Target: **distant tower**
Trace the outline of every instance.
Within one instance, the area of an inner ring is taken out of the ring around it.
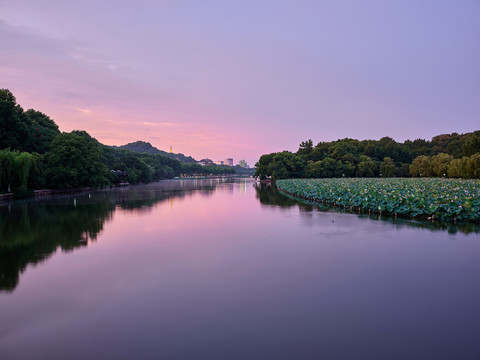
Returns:
[[[173,153],[172,146],[171,144],[170,147],[170,153]]]

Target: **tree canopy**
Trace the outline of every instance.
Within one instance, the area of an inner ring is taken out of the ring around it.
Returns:
[[[0,89],[0,192],[12,191],[17,194],[26,193],[28,189],[59,188],[99,187],[125,181],[133,184],[150,182],[182,175],[214,175],[235,174],[235,168],[226,166],[199,166],[193,158],[180,154],[169,154],[155,148],[149,143],[140,141],[121,147],[114,147],[103,145],[84,131],[76,130],[69,133],[61,133],[57,125],[48,115],[33,109],[25,111],[17,104],[15,97],[8,89]],[[117,173],[126,174],[121,180]],[[128,146],[139,151],[128,150]]]
[[[274,153],[262,155],[256,165],[255,177],[278,179],[288,177],[322,178],[327,177],[363,177],[422,176],[441,176],[472,177],[476,174],[475,161],[470,158],[480,152],[480,130],[472,133],[460,134],[456,133],[434,136],[431,141],[420,139],[410,140],[400,143],[389,137],[384,137],[379,140],[359,140],[347,138],[329,142],[320,142],[315,145],[311,139],[301,142],[296,153],[289,153],[297,156],[306,165],[293,171],[289,170],[288,161],[278,161],[285,157],[287,152]]]

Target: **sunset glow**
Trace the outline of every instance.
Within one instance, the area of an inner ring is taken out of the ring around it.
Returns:
[[[139,140],[147,141],[159,149],[192,156],[196,159],[209,158],[215,161],[233,157],[235,165],[244,158],[252,167],[261,154],[285,150],[296,151],[300,142],[312,137],[314,143],[342,138],[373,139],[389,136],[399,141],[421,137],[428,139],[440,133],[477,131],[480,108],[480,50],[478,46],[480,3],[468,1],[378,1],[368,2],[332,1],[328,2],[228,1],[84,1],[80,2],[19,0],[0,2],[0,88],[10,89],[23,109],[34,108],[52,117],[63,131],[84,130],[106,145],[120,145]]]

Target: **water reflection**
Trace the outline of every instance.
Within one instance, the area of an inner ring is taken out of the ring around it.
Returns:
[[[95,241],[104,228],[105,223],[112,219],[114,213],[118,208],[128,212],[145,214],[150,213],[155,206],[166,202],[173,209],[176,201],[194,194],[207,198],[212,196],[215,191],[228,194],[238,191],[244,195],[253,186],[257,200],[264,206],[286,209],[297,206],[305,220],[316,212],[324,212],[351,213],[348,211],[299,201],[281,194],[274,185],[252,183],[247,179],[240,180],[240,184],[233,184],[231,180],[219,179],[191,180],[165,181],[149,185],[106,191],[87,193],[81,195],[14,203],[0,206],[0,290],[11,292],[18,286],[20,274],[24,272],[29,264],[37,264],[47,260],[58,248],[65,253],[88,245],[90,241]],[[359,218],[386,221],[401,227],[411,227],[427,229],[433,231],[441,231],[471,233],[480,233],[479,224],[458,224],[410,220],[376,215],[358,214]]]
[[[11,292],[17,287],[20,274],[31,264],[35,265],[46,260],[59,248],[64,252],[87,246],[90,241],[95,241],[99,233],[103,230],[104,224],[112,218],[112,214],[117,208],[138,213],[149,213],[155,205],[164,202],[169,202],[172,207],[175,200],[190,196],[197,189],[202,196],[208,197],[212,195],[215,188],[219,183],[223,187],[228,186],[219,180],[195,180],[195,182],[189,181],[166,181],[150,185],[98,192],[87,193],[79,195],[33,201],[19,202],[0,206],[0,290]]]
[[[48,204],[44,203],[36,204],[29,202],[0,208],[0,290],[12,291],[17,286],[20,273],[24,271],[28,264],[36,264],[48,259],[53,252],[59,247],[65,252],[70,251],[78,247],[86,246],[88,242],[96,239],[97,235],[103,228],[104,222],[110,218],[113,207],[109,202],[101,202],[93,206],[85,204],[75,206],[73,201],[68,203],[56,204]]]
[[[410,226],[370,220],[354,214],[323,212],[311,204],[300,204],[277,193],[274,188],[253,186],[252,182],[192,181],[164,182],[122,190],[85,194],[81,196],[14,204],[0,208],[0,250],[3,282],[13,289],[21,271],[20,284],[13,293],[0,294],[0,359],[78,359],[93,358],[122,359],[138,358],[153,359],[358,359],[468,359],[477,354],[480,292],[476,275],[480,272],[480,237],[419,230]],[[57,254],[62,249],[81,249],[67,255]],[[50,259],[36,268],[27,265],[42,261],[46,255]]]
[[[435,221],[419,220],[415,220],[403,218],[396,218],[392,216],[388,216],[376,214],[361,213],[353,212],[348,209],[338,208],[302,200],[298,200],[294,198],[281,193],[274,184],[265,184],[255,183],[256,197],[262,205],[273,206],[281,208],[298,207],[301,213],[307,214],[314,211],[356,214],[361,218],[373,220],[384,221],[400,226],[412,227],[426,229],[433,231],[448,231],[448,233],[453,234],[460,232],[467,234],[472,233],[480,233],[480,224],[470,223],[458,223]]]

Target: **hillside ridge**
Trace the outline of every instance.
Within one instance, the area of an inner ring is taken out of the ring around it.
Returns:
[[[154,154],[159,154],[171,158],[178,160],[185,163],[197,163],[197,160],[190,156],[187,156],[181,153],[170,153],[159,149],[153,146],[151,143],[139,140],[134,142],[119,146],[112,146],[115,148],[126,149],[132,151],[143,153]]]

